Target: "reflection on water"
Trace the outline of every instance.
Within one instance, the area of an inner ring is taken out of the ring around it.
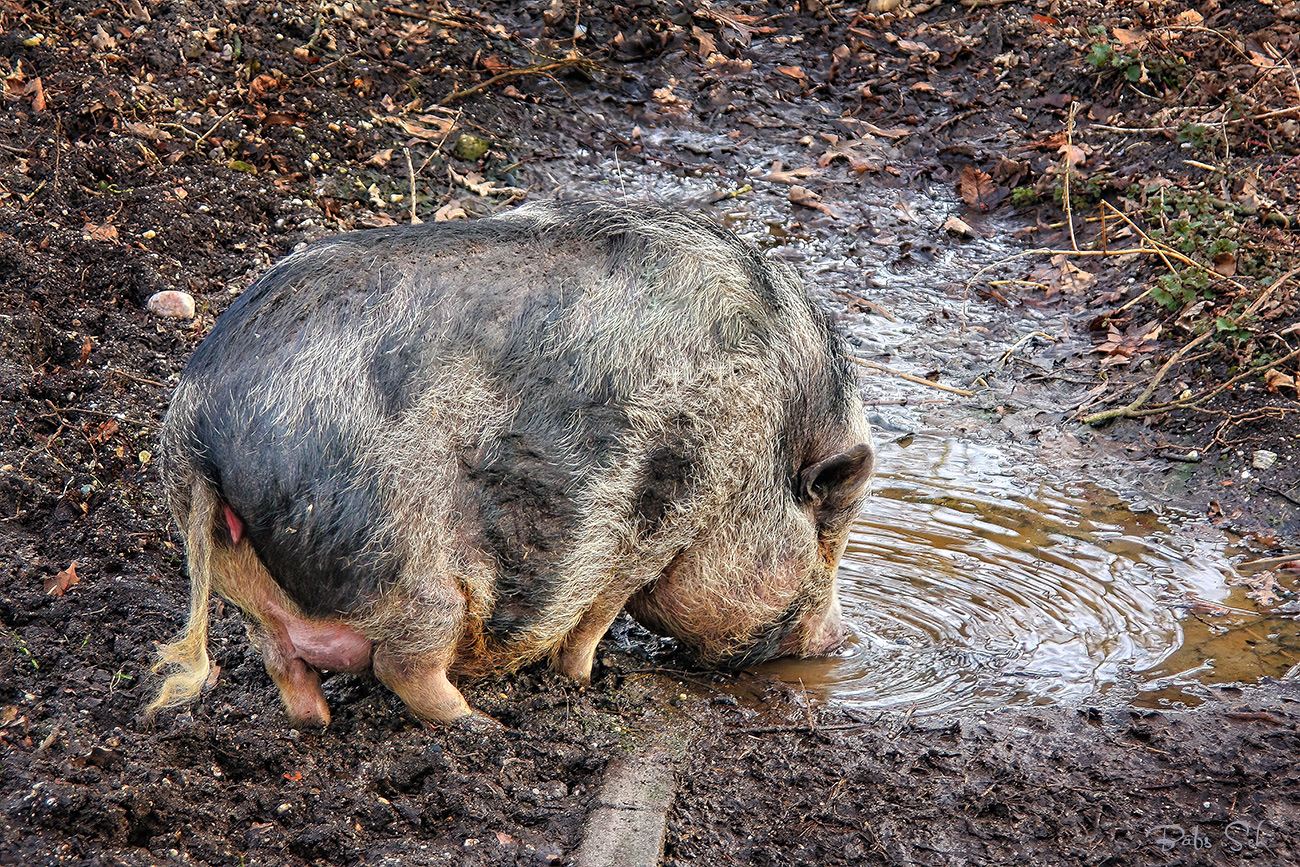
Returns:
[[[907,447],[883,446],[874,495],[858,521],[840,569],[840,591],[852,637],[840,655],[829,659],[779,662],[768,667],[788,681],[801,681],[810,692],[859,708],[912,708],[925,712],[1079,700],[1118,688],[1180,699],[1177,688],[1201,680],[1257,679],[1261,674],[1281,675],[1300,658],[1295,620],[1257,616],[1241,590],[1225,583],[1237,574],[1225,551],[1226,540],[1209,533],[1189,532],[1154,514],[1135,512],[1101,489],[1080,487],[1067,493],[1044,483],[1026,483],[996,451],[955,440],[919,437]],[[1245,611],[1228,617],[1205,618],[1187,600],[1220,603]]]

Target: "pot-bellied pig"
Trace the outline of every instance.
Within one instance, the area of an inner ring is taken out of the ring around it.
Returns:
[[[705,221],[656,208],[592,203],[529,205],[490,219],[352,232],[312,245],[275,265],[225,311],[184,370],[164,423],[159,462],[172,513],[183,534],[191,582],[188,628],[159,658],[170,672],[150,710],[192,701],[208,677],[208,603],[213,590],[240,608],[291,719],[303,725],[329,723],[318,671],[372,672],[422,718],[447,722],[472,712],[448,676],[512,668],[543,658],[576,681],[589,681],[596,646],[620,610],[693,648],[705,663],[735,666],[779,656],[826,654],[844,638],[834,572],[874,467],[871,440],[844,343],[792,274],[731,233]]]

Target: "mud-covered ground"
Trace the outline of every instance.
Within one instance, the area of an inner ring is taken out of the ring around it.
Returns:
[[[625,623],[603,653],[593,688],[581,690],[536,671],[468,685],[469,700],[506,725],[488,733],[422,726],[369,680],[340,676],[326,680],[335,721],[325,733],[289,730],[269,681],[228,606],[213,621],[218,680],[201,703],[144,726],[152,648],[180,628],[186,596],[177,538],[169,526],[149,457],[172,381],[215,318],[260,269],[301,242],[343,229],[486,214],[526,197],[622,192],[575,184],[566,168],[620,161],[714,189],[682,203],[701,210],[759,194],[781,203],[790,236],[819,232],[886,248],[894,270],[1008,224],[1024,249],[1042,248],[950,291],[982,309],[1064,311],[1083,349],[1051,351],[1047,334],[1019,346],[1020,382],[987,416],[1015,417],[1041,389],[1072,383],[1078,403],[1041,414],[1040,425],[1079,432],[1083,415],[1131,407],[1095,435],[1116,438],[1112,455],[1160,462],[1154,489],[1251,536],[1261,555],[1288,551],[1300,534],[1294,334],[1297,190],[1296,2],[917,4],[877,15],[857,4],[507,2],[470,5],[280,2],[1,2],[0,13],[0,425],[0,864],[570,863],[605,766],[645,736],[671,726],[688,738],[665,850],[668,863],[969,864],[1297,863],[1297,693],[1294,681],[1250,691],[1218,690],[1198,709],[1044,708],[953,720],[806,708],[797,690],[759,683],[760,700],[737,704],[723,676],[700,672]],[[919,226],[900,239],[849,206],[864,186],[945,190],[966,202],[960,225]],[[144,304],[163,288],[191,292],[199,310],[192,321],[158,318]],[[862,328],[878,315],[867,284],[826,300]],[[802,148],[807,160],[748,172],[735,154]],[[963,367],[928,372],[947,382]]]

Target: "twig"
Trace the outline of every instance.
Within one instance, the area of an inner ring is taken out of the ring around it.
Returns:
[[[1033,331],[1019,338],[1000,358],[998,363],[1000,367],[1006,364],[1020,347],[1035,337],[1040,337],[1051,342],[1056,342],[1057,338],[1051,336],[1041,331]]]
[[[1244,572],[1248,570],[1252,572],[1257,571],[1269,570],[1287,563],[1300,560],[1300,553],[1293,553],[1284,555],[1256,559],[1239,563],[1236,567],[1237,571]]]
[[[403,148],[404,154],[408,170],[409,185],[411,202],[410,209],[410,221],[412,225],[419,225],[421,222],[416,213],[416,202],[415,173],[408,146]]]
[[[898,322],[897,317],[885,308],[877,304],[862,298],[852,293],[843,290],[839,290],[840,294],[847,298],[852,302],[863,306],[879,314],[892,322]]]
[[[486,80],[463,90],[454,92],[440,100],[436,105],[443,106],[481,91],[511,77],[534,74],[545,74],[564,69],[573,68],[579,68],[593,65],[592,61],[581,57],[569,56],[556,61],[508,70],[493,76]]]
[[[1119,417],[1135,417],[1154,414],[1176,408],[1193,405],[1219,393],[1243,377],[1250,375],[1257,375],[1299,354],[1299,349],[1261,368],[1252,368],[1222,384],[1217,388],[1200,396],[1140,410],[1170,370],[1181,361],[1186,354],[1215,334],[1215,330],[1211,328],[1195,338],[1176,351],[1161,367],[1144,390],[1126,406],[1091,414],[1080,419],[1084,424],[1093,424]],[[1231,321],[1236,326],[1254,314],[1273,293],[1300,271],[1298,267],[1290,270],[1263,291],[1244,312]]]
[[[108,368],[107,371],[110,376],[115,375],[119,375],[134,381],[159,387],[167,388],[169,386],[165,383],[150,379],[131,374],[116,368]]]
[[[215,123],[205,132],[195,140],[195,148],[198,149],[199,145],[219,127],[223,123],[235,114],[238,109],[232,109]]]
[[[974,396],[975,392],[946,385],[899,371],[894,370],[884,365],[850,356],[852,361],[862,366],[877,370],[907,381],[967,397]]]
[[[1072,249],[1078,251],[1078,246],[1075,236],[1070,189],[1070,183],[1073,164],[1072,160],[1074,148],[1072,143],[1077,112],[1079,104],[1077,100],[1071,102],[1067,120],[1067,145],[1064,157],[1064,174],[1063,197],[1066,222],[1068,227]]]

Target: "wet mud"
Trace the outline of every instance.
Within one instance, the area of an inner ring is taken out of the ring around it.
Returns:
[[[1099,374],[1090,320],[1113,305],[1007,264],[989,274],[1024,283],[971,283],[973,274],[1031,246],[1063,244],[1055,203],[1012,206],[1009,188],[1051,176],[1071,99],[1137,110],[1085,61],[1090,29],[1143,22],[1142,4],[1014,3],[984,8],[923,3],[892,16],[834,4],[369,4],[146,2],[104,7],[74,1],[0,5],[5,108],[0,120],[0,864],[573,864],[610,763],[671,731],[681,742],[663,857],[668,864],[1291,864],[1300,861],[1294,572],[1299,464],[1287,396],[1257,389],[1233,396],[1236,416],[1259,409],[1259,420],[1221,435],[1221,418],[1188,413],[1091,429],[1075,411],[1119,375]],[[465,684],[468,700],[504,724],[494,732],[422,725],[368,678],[329,676],[324,684],[335,718],[324,733],[292,730],[232,608],[216,607],[211,650],[221,671],[200,703],[145,724],[153,648],[180,629],[187,601],[178,541],[161,500],[151,454],[172,382],[215,318],[263,267],[303,243],[345,229],[488,214],[522,199],[557,195],[663,199],[712,215],[795,267],[852,338],[883,451],[877,497],[862,518],[842,575],[856,638],[840,658],[727,674],[698,670],[673,647],[622,619],[601,648],[593,686],[581,689],[537,670]],[[1210,23],[1236,36],[1276,41],[1290,20],[1260,3],[1225,4]],[[163,288],[192,293],[198,316],[174,321],[147,312],[146,299]],[[966,166],[997,181],[979,208],[960,193]],[[1146,150],[1143,165],[1176,165],[1182,145],[1169,136]],[[1293,152],[1256,148],[1261,177],[1280,177]],[[1102,293],[1137,273],[1123,262],[1099,275]],[[1278,456],[1266,471],[1251,464],[1261,448]]]

